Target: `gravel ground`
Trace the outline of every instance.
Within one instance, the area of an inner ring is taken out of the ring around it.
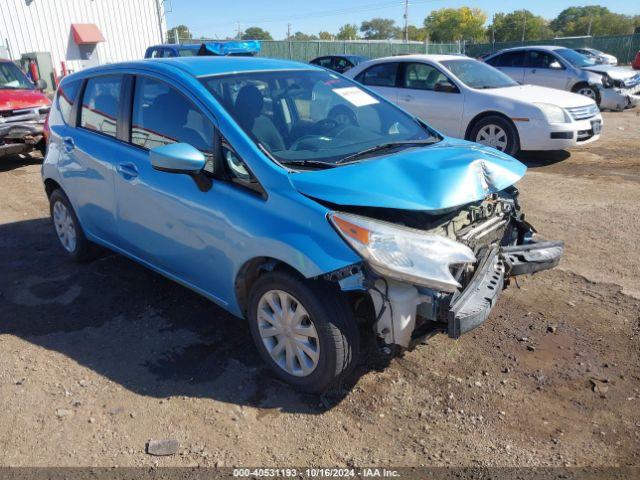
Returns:
[[[470,466],[590,466],[639,465],[640,453],[640,260],[637,207],[640,203],[639,115],[638,110],[606,114],[603,140],[576,151],[522,156],[531,169],[519,186],[529,218],[548,239],[565,239],[567,253],[559,268],[521,280],[505,291],[487,323],[455,342],[440,335],[381,369],[363,362],[356,371],[355,386],[340,399],[299,395],[270,376],[255,354],[247,327],[201,297],[116,254],[107,254],[90,264],[78,266],[64,259],[48,220],[48,205],[40,183],[38,159],[3,160],[0,166],[0,362],[0,466],[239,466],[459,465]],[[152,438],[176,438],[179,452],[166,458],[145,454],[145,443]]]

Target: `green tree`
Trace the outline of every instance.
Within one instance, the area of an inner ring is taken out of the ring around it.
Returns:
[[[242,35],[242,39],[249,40],[273,40],[273,39],[270,33],[258,27],[250,27],[245,30]]]
[[[181,40],[191,40],[193,37],[191,33],[186,25],[179,25],[172,28],[167,31],[167,41],[170,43],[177,43]]]
[[[551,28],[555,31],[557,36],[605,35],[628,34],[633,33],[636,22],[634,17],[611,12],[607,7],[594,5],[582,7],[569,7],[562,11],[550,24]]]
[[[304,33],[300,31],[299,31],[294,33],[294,34],[291,38],[291,40],[300,41],[304,41],[317,40],[318,38],[317,36],[313,35],[309,35]]]
[[[385,40],[395,38],[402,38],[402,30],[395,25],[395,20],[380,18],[374,18],[370,20],[362,22],[360,29],[366,39],[372,39]]]
[[[432,11],[428,17],[424,20],[424,25],[428,32],[430,39],[436,41],[472,40],[478,42],[485,39],[485,32],[484,25],[487,19],[485,12],[477,8],[461,7],[457,9],[453,8],[443,8],[438,10]]]
[[[333,40],[334,35],[329,32],[325,31],[321,31],[320,33],[319,31],[319,39],[322,40],[328,41]]]
[[[527,10],[520,10],[505,14],[503,13],[497,13],[492,24],[488,29],[487,35],[490,40],[494,38],[496,42],[519,41],[523,39],[523,32],[525,40],[536,40],[553,38],[554,34],[549,26],[549,22],[542,17],[538,16]]]
[[[427,29],[423,27],[417,27],[413,25],[408,25],[408,36],[410,41],[425,41],[427,34]]]
[[[339,30],[336,36],[336,40],[354,40],[358,38],[358,29],[357,25],[353,24],[344,24]]]

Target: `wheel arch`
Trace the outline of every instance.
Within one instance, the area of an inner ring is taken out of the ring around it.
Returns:
[[[59,189],[63,191],[64,192],[61,185],[55,180],[51,178],[48,178],[44,179],[44,185],[46,194],[48,198],[50,197],[53,192],[57,189]]]
[[[513,126],[518,136],[518,142],[520,142],[520,133],[517,126],[509,116],[501,112],[497,111],[489,110],[490,111],[485,111],[478,114],[470,120],[467,126],[465,133],[464,139],[467,140],[473,141],[470,137],[471,132],[476,124],[478,122],[487,117],[494,116],[499,116],[505,120]]]

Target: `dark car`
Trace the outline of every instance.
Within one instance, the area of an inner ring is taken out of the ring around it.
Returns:
[[[240,41],[210,42],[194,44],[165,44],[152,46],[146,49],[144,58],[162,58],[179,57],[202,56],[255,56],[260,50],[260,42],[252,40],[250,41]]]
[[[318,57],[310,61],[310,63],[316,65],[335,71],[339,73],[343,73],[357,65],[368,60],[367,57],[355,55],[330,55],[326,56]]]

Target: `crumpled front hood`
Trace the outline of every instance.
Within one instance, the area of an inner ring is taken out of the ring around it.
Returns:
[[[518,181],[525,173],[527,167],[515,159],[496,150],[469,142],[448,138],[432,146],[405,150],[378,158],[367,159],[355,164],[330,169],[290,173],[291,184],[300,192],[310,197],[340,205],[428,211],[439,211],[481,200],[491,193],[502,190]]]
[[[639,73],[629,68],[624,68],[616,66],[610,65],[592,65],[594,66],[584,67],[583,69],[594,73],[607,74],[611,78],[615,80],[624,80],[632,78]]]

